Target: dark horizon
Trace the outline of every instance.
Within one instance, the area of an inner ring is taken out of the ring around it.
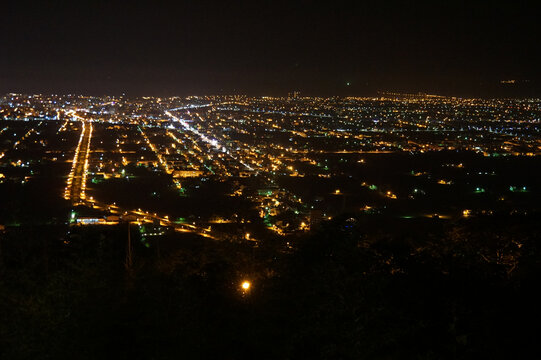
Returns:
[[[143,2],[136,5],[102,1],[70,3],[58,1],[46,3],[20,2],[6,5],[3,22],[0,26],[3,55],[0,59],[0,93],[77,93],[93,95],[172,96],[199,94],[236,94],[282,96],[295,89],[312,96],[360,96],[375,95],[377,91],[420,92],[463,97],[541,97],[540,48],[541,27],[529,3],[484,5],[458,1],[449,4],[395,3],[349,5],[345,3],[317,5],[304,1],[294,3],[280,2],[248,3],[232,5],[202,1],[172,4]],[[514,79],[516,84],[501,84]]]
[[[407,95],[433,95],[451,98],[474,99],[482,99],[486,100],[497,99],[540,99],[541,93],[527,84],[519,84],[518,86],[506,87],[505,85],[488,87],[482,88],[486,91],[479,90],[475,91],[434,91],[430,89],[391,88],[385,89],[373,89],[355,92],[343,92],[327,93],[303,91],[297,88],[268,91],[249,92],[236,90],[228,91],[224,89],[204,91],[184,91],[177,93],[170,91],[157,91],[152,93],[126,90],[119,88],[115,91],[110,91],[102,92],[98,90],[94,91],[72,91],[68,90],[52,91],[28,90],[28,88],[18,87],[13,88],[0,94],[2,96],[13,94],[29,96],[33,95],[56,96],[70,96],[115,97],[124,96],[128,98],[159,97],[167,98],[197,96],[237,96],[260,97],[268,97],[283,98],[287,97],[295,91],[299,93],[299,97],[326,98],[331,98],[335,97],[339,98],[354,97],[362,98],[381,97],[392,94]]]

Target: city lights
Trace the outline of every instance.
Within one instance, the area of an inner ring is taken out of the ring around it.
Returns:
[[[510,157],[534,158],[540,152],[530,133],[538,118],[535,111],[535,102],[519,100],[491,100],[450,98],[419,94],[382,93],[380,97],[334,99],[302,97],[297,93],[286,98],[235,96],[213,96],[178,98],[51,97],[20,98],[26,126],[2,125],[0,135],[11,142],[0,151],[0,159],[13,168],[34,170],[33,160],[23,156],[28,146],[44,151],[48,143],[67,144],[59,150],[50,149],[41,157],[55,163],[67,162],[66,154],[73,151],[70,170],[64,188],[64,198],[74,205],[84,205],[99,211],[109,211],[103,217],[113,217],[105,222],[81,221],[80,225],[109,224],[131,217],[139,223],[155,223],[178,231],[195,233],[207,238],[245,240],[256,246],[268,236],[286,237],[317,228],[318,223],[336,218],[343,212],[360,210],[365,214],[389,213],[401,217],[466,217],[459,209],[472,206],[460,199],[493,197],[501,204],[506,192],[521,196],[533,193],[532,183],[519,178],[501,188],[494,188],[491,182],[498,179],[503,170],[485,165],[478,167],[465,157],[439,162],[424,157],[457,153],[502,161]],[[124,195],[121,190],[116,194],[103,191],[110,186],[138,187],[130,196],[140,210],[135,211],[127,200],[119,201]],[[423,203],[424,199],[441,196],[448,192],[459,193],[452,208],[441,202]],[[493,213],[493,205],[480,208],[470,208],[467,217]],[[207,207],[189,221],[178,223],[172,219],[189,217],[195,206]],[[53,116],[47,121],[34,109],[44,105]],[[16,180],[23,185],[32,182],[35,175],[29,172]],[[191,205],[174,209],[174,203],[188,201]],[[2,183],[14,178],[3,170]],[[509,205],[508,212],[526,211]],[[503,122],[497,120],[505,114],[510,120]],[[86,193],[90,185],[93,192],[91,198]],[[230,228],[210,224],[232,224]],[[245,209],[237,209],[241,200]],[[142,109],[153,109],[151,114]],[[260,235],[261,228],[268,232]]]
[[[229,359],[540,359],[538,285],[541,272],[541,45],[541,23],[534,2],[418,2],[216,1],[95,1],[87,2],[9,1],[2,7],[0,73],[0,204],[0,359]]]

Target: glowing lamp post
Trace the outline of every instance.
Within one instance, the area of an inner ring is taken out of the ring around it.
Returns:
[[[243,281],[241,284],[241,288],[243,292],[244,293],[248,292],[250,290],[251,286],[251,282],[249,281]]]

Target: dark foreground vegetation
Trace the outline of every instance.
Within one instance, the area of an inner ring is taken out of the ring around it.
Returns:
[[[0,235],[0,359],[7,359],[422,359],[539,358],[541,297],[537,293],[541,271],[541,244],[537,218],[479,218],[450,224],[436,219],[423,223],[345,216],[321,227],[317,233],[292,241],[294,250],[284,251],[284,245],[272,242],[256,247],[250,244],[220,242],[184,235],[168,234],[143,243],[136,229],[131,230],[132,257],[127,256],[127,225],[103,228],[28,227],[10,228]],[[244,293],[239,283],[248,278],[254,286]]]

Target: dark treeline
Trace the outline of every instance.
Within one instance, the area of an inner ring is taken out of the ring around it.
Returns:
[[[152,239],[146,247],[135,228],[131,230],[132,258],[127,257],[127,225],[108,228],[23,227],[7,229],[0,237],[0,359],[237,359],[241,358],[296,359],[466,359],[539,357],[540,334],[538,330],[541,299],[537,292],[541,270],[541,245],[538,226],[534,218],[478,218],[463,222],[404,225],[385,219],[345,216],[321,227],[317,233],[297,239],[294,251],[284,252],[280,244],[271,242],[257,247],[241,243],[220,242],[171,234]],[[239,286],[243,279],[251,279],[253,287],[244,294]]]

